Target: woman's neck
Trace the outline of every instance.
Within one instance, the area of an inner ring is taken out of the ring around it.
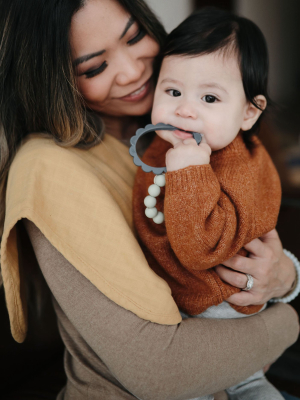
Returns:
[[[103,116],[102,114],[101,118],[103,119],[105,126],[105,132],[113,136],[121,141],[125,141],[130,139],[135,133],[138,128],[141,127],[141,123],[137,117],[125,117]]]

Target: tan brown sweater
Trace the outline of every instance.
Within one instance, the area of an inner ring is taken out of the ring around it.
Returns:
[[[136,177],[133,195],[133,208],[134,222],[146,256],[150,265],[157,274],[167,281],[171,288],[173,297],[180,308],[191,315],[197,315],[213,305],[217,305],[240,290],[222,281],[212,268],[239,252],[245,244],[271,230],[276,226],[281,197],[280,181],[275,168],[267,152],[257,137],[253,138],[255,145],[250,152],[246,147],[240,133],[235,140],[226,148],[212,153],[210,164],[189,167],[166,174],[166,186],[158,198],[157,209],[165,212],[165,223],[158,225],[146,217],[143,199],[148,195],[147,190],[154,177],[153,173],[146,173],[139,169]],[[157,136],[144,155],[143,160],[147,165],[158,166],[165,166],[165,153],[171,146]],[[251,314],[260,310],[262,306],[234,307],[236,310],[246,314]]]

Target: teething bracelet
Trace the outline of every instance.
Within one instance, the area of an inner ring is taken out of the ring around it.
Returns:
[[[148,191],[149,195],[145,197],[144,202],[146,207],[145,214],[148,218],[152,218],[156,224],[161,224],[164,220],[164,216],[163,212],[158,211],[156,207],[156,197],[160,194],[161,190],[160,188],[165,186],[165,177],[166,167],[153,167],[146,164],[140,159],[137,153],[136,147],[138,139],[142,136],[148,133],[159,130],[164,130],[173,131],[179,129],[169,124],[160,123],[155,125],[150,124],[143,128],[138,129],[135,134],[130,140],[131,148],[130,146],[129,152],[133,159],[134,164],[141,167],[144,172],[152,172],[156,175],[154,179],[154,183],[148,187]],[[198,145],[201,143],[202,137],[201,133],[195,132],[191,132],[192,136],[196,141]]]

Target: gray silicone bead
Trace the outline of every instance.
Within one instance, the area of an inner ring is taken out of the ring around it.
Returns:
[[[147,208],[151,208],[155,207],[157,201],[155,197],[148,195],[150,196],[146,196],[144,200],[144,204]]]
[[[158,212],[156,208],[156,207],[152,208],[146,208],[145,211],[145,215],[149,218],[153,218],[157,216]]]
[[[153,184],[149,186],[148,191],[149,195],[155,197],[156,197],[160,194],[161,190],[159,186],[155,184]]]
[[[164,222],[164,215],[163,213],[159,211],[155,217],[154,216],[153,220],[156,224],[160,224]]]

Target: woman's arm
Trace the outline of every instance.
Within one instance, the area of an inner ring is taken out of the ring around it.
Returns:
[[[144,400],[151,399],[187,399],[219,391],[242,380],[275,359],[297,339],[299,327],[296,314],[290,306],[282,304],[276,305],[256,316],[237,320],[188,319],[175,326],[159,325],[139,318],[134,314],[120,307],[106,297],[74,268],[50,243],[32,222],[27,221],[26,225],[39,265],[54,296],[68,318],[86,342],[107,366],[112,373],[124,387],[136,396]]]
[[[284,254],[281,243],[276,230],[273,230],[259,239],[255,239],[244,247],[250,252],[249,257],[245,257],[238,255],[231,258],[219,266],[215,267],[216,271],[221,278],[232,285],[242,289],[246,287],[247,278],[245,274],[247,273],[252,275],[254,279],[253,289],[248,292],[240,292],[233,295],[228,299],[231,303],[242,306],[246,306],[250,304],[263,304],[272,298],[276,298],[284,296],[290,291],[296,278],[296,272],[292,261]]]

